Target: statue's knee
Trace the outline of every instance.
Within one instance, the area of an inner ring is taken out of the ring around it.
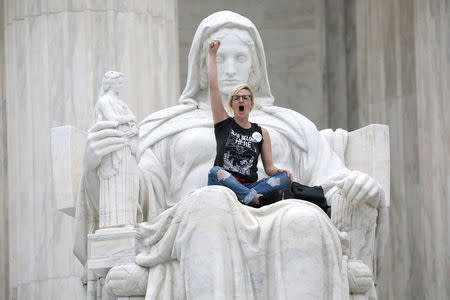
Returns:
[[[222,226],[217,223],[228,223],[230,218],[230,211],[232,210],[232,206],[238,204],[236,197],[232,191],[222,186],[215,185],[201,188],[197,190],[184,199],[182,205],[183,215],[189,218],[189,224],[192,226],[207,226],[206,223],[210,222],[214,223],[214,226]]]
[[[318,230],[320,233],[320,225],[317,219],[319,214],[315,212],[313,207],[306,206],[300,205],[293,205],[283,216],[282,221],[285,229],[291,232],[298,234],[306,231],[312,233]]]
[[[105,284],[104,291],[110,294],[117,296],[128,296],[145,295],[146,290],[147,286],[148,276],[148,269],[140,266],[136,264],[126,265],[118,266],[114,267],[109,271],[105,280]]]
[[[199,189],[196,193],[192,195],[192,201],[194,206],[196,210],[229,210],[229,201],[232,201],[235,197],[234,193],[226,187],[215,185],[217,186],[210,186]]]

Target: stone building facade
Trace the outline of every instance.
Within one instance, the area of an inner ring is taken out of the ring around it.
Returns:
[[[449,299],[450,291],[445,280],[450,277],[448,224],[450,188],[450,86],[450,2],[445,0],[372,0],[368,1],[320,0],[243,1],[201,0],[170,1],[0,0],[0,242],[0,299],[59,299],[63,292],[66,299],[78,299],[84,291],[80,278],[82,267],[72,254],[74,231],[73,218],[62,212],[53,188],[50,131],[54,126],[71,125],[85,131],[93,120],[93,110],[103,73],[112,68],[127,74],[129,88],[123,92],[139,121],[151,112],[174,105],[185,82],[188,52],[195,29],[200,21],[212,12],[227,9],[249,17],[259,29],[265,46],[271,87],[277,105],[297,110],[315,122],[319,128],[341,128],[352,130],[374,122],[390,125],[391,149],[391,185],[390,236],[385,252],[383,275],[378,281],[379,299]]]

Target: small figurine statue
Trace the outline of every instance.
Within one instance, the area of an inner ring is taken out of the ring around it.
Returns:
[[[137,136],[139,130],[136,122],[136,118],[126,104],[119,99],[119,93],[123,86],[124,76],[121,72],[109,71],[103,76],[102,86],[98,100],[95,107],[96,121],[118,121],[117,129],[123,132],[123,136],[126,140],[123,148],[105,156],[102,160],[97,170],[100,183],[99,208],[99,228],[104,228],[131,225],[135,225],[138,206],[139,182],[139,177],[138,168],[136,160]]]

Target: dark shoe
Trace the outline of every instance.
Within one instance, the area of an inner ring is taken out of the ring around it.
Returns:
[[[282,194],[280,191],[276,190],[265,194],[259,198],[260,206],[260,207],[263,206],[272,204],[281,200],[282,200]]]

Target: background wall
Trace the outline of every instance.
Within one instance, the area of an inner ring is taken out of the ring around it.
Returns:
[[[8,188],[7,165],[7,119],[6,106],[5,87],[4,83],[5,79],[4,58],[4,14],[0,12],[0,242],[0,299],[8,299],[8,242],[8,221],[7,202]],[[4,1],[0,0],[0,11],[4,11]]]
[[[347,57],[350,76],[347,82],[349,89],[348,105],[349,127],[354,128],[370,123],[379,122],[390,124],[391,148],[391,235],[387,246],[384,270],[385,275],[380,283],[382,288],[381,299],[449,299],[450,291],[447,282],[450,277],[448,220],[449,210],[448,200],[450,196],[450,95],[449,91],[450,45],[450,1],[402,1],[384,1],[348,1],[346,11],[348,25],[347,38],[347,47],[353,49]]]

